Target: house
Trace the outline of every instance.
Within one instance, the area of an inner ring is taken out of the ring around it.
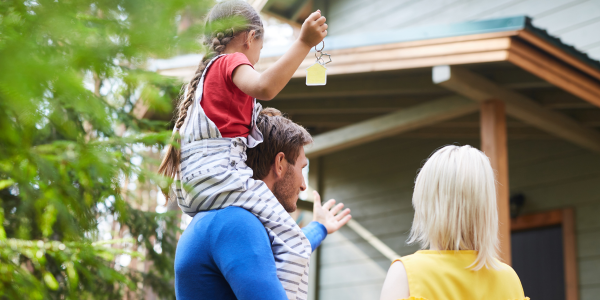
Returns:
[[[516,269],[523,283],[526,295],[534,299],[600,299],[600,62],[600,2],[594,1],[558,0],[455,0],[397,0],[257,0],[252,3],[265,13],[296,26],[314,9],[320,8],[328,18],[329,30],[325,48],[334,61],[327,66],[327,85],[320,87],[306,86],[305,69],[315,63],[314,53],[309,54],[286,88],[274,100],[262,104],[280,109],[312,132],[315,143],[305,151],[310,160],[309,185],[322,193],[324,199],[334,198],[352,209],[353,223],[327,238],[314,257],[311,291],[312,299],[377,299],[392,257],[414,253],[419,246],[405,244],[413,215],[411,200],[414,178],[424,160],[436,149],[447,144],[468,144],[480,148],[490,157],[498,177],[502,259]],[[265,56],[255,68],[266,69],[286,49],[265,49]],[[162,72],[184,77],[194,68],[184,64]]]

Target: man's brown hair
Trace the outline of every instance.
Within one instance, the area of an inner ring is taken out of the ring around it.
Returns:
[[[272,108],[267,108],[262,110],[257,119],[257,127],[262,132],[264,141],[255,147],[247,149],[247,159],[246,163],[254,172],[253,179],[264,179],[268,174],[277,154],[283,152],[288,163],[294,165],[300,153],[300,148],[313,142],[311,136],[306,129],[282,115],[279,110]]]

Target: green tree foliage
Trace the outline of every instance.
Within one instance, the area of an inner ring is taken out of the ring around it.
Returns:
[[[200,51],[197,38],[203,27],[198,23],[179,35],[176,29],[182,13],[201,16],[211,4],[208,0],[26,0],[0,0],[0,299],[122,299],[125,293],[141,298],[142,286],[149,286],[163,298],[173,298],[173,263],[177,226],[174,214],[143,211],[135,205],[136,193],[121,187],[126,179],[141,185],[166,187],[168,182],[154,174],[149,166],[156,166],[156,160],[142,159],[144,149],[159,149],[171,139],[166,124],[136,118],[133,113],[135,102],[142,99],[158,112],[169,113],[181,84],[146,70],[149,59]],[[132,239],[105,240],[99,234],[99,220],[114,219],[129,232]],[[123,253],[152,262],[150,270],[145,272],[119,267],[114,259]]]

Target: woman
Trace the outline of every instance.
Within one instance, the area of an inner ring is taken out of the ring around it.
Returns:
[[[408,243],[420,242],[422,250],[394,261],[388,272],[381,294],[381,300],[409,299],[414,300],[473,300],[477,299],[494,300],[526,300],[520,280],[512,268],[498,260],[498,222],[494,173],[487,156],[480,151],[470,146],[445,146],[432,154],[417,176],[413,197],[413,203],[415,214]]]

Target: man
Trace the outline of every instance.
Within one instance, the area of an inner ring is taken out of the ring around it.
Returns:
[[[290,280],[276,276],[277,246],[267,233],[260,219],[243,207],[230,207],[202,212],[196,215],[179,240],[175,261],[175,283],[177,299],[181,300],[194,299],[275,299],[280,300],[289,299],[280,280]],[[295,211],[299,192],[303,191],[307,188],[301,170],[308,165],[303,146],[312,143],[312,138],[304,128],[281,115],[276,109],[264,109],[257,123],[264,137],[264,142],[255,147],[247,150],[247,164],[253,171],[253,177],[263,181],[288,213]],[[315,202],[313,211],[314,221],[302,229],[313,251],[318,247],[327,234],[336,231],[351,219],[349,208],[342,211],[343,204],[336,204],[333,199],[321,206],[320,196],[315,192]]]

